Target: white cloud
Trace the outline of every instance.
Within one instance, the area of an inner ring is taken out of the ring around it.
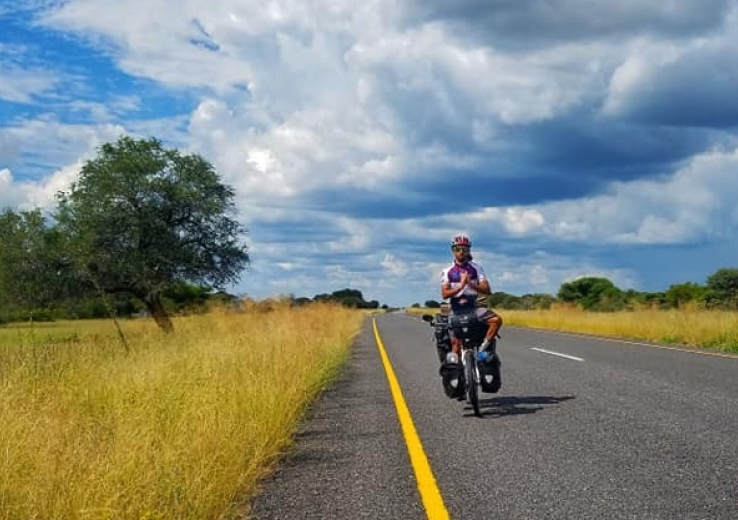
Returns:
[[[47,171],[33,171],[34,174],[48,175],[57,169],[76,162],[81,158],[88,156],[93,153],[95,148],[105,142],[115,140],[120,134],[125,132],[124,128],[115,124],[89,125],[80,125],[66,124],[59,121],[53,116],[48,115],[37,118],[19,121],[12,126],[0,126],[0,140],[4,145],[3,155],[7,154],[6,160],[10,162],[12,156],[21,154],[36,158],[36,162],[41,162]]]
[[[21,103],[30,103],[35,95],[47,93],[52,90],[58,81],[58,78],[54,74],[44,70],[23,68],[10,64],[0,62],[0,77],[2,80],[0,83],[0,98],[9,101]],[[4,52],[2,46],[0,46],[0,52]]]
[[[491,6],[495,19],[529,19],[551,30],[545,45],[529,45],[464,33],[456,23],[414,16],[410,3],[376,0],[359,4],[345,0],[245,0],[131,0],[127,2],[73,0],[49,3],[42,24],[89,41],[124,72],[195,99],[188,112],[169,118],[131,121],[126,114],[148,108],[145,95],[73,101],[65,108],[104,124],[67,124],[57,115],[28,116],[0,129],[0,162],[0,202],[19,206],[50,203],[52,193],[74,178],[81,162],[100,144],[126,132],[157,136],[205,156],[236,190],[239,208],[252,233],[255,277],[242,285],[265,290],[323,292],[350,284],[382,299],[417,294],[418,301],[436,297],[436,283],[450,237],[462,228],[497,248],[475,250],[475,258],[483,260],[500,290],[556,290],[564,278],[600,272],[626,285],[638,280],[626,269],[600,268],[592,257],[506,254],[502,240],[576,244],[674,244],[730,236],[738,221],[738,178],[735,146],[707,151],[656,178],[611,184],[595,195],[564,201],[470,209],[463,199],[439,217],[367,219],[325,212],[325,202],[363,203],[357,192],[373,201],[400,200],[405,203],[425,200],[417,188],[465,169],[484,173],[490,191],[497,189],[493,179],[511,177],[504,165],[511,147],[523,158],[535,155],[537,142],[526,140],[525,130],[538,131],[562,119],[568,125],[582,113],[600,122],[617,121],[657,86],[663,71],[702,55],[699,49],[730,48],[731,29],[700,34],[691,24],[695,8],[684,2],[656,7],[635,2],[583,11],[579,1],[564,3],[582,22],[569,40],[560,29],[569,22],[520,5]],[[24,102],[55,91],[57,75],[3,61],[0,65],[0,98]],[[612,33],[603,28],[602,8],[618,22]],[[377,202],[376,214],[401,214],[388,202]],[[640,17],[648,21],[630,36],[630,22]],[[690,37],[675,36],[674,27],[690,26]],[[600,31],[608,32],[605,38],[582,39],[582,35]],[[439,245],[438,253],[419,247],[423,241]],[[419,249],[413,254],[402,251],[406,243]],[[666,29],[649,33],[652,24]],[[628,142],[612,144],[627,149]]]
[[[662,69],[674,63],[687,51],[688,44],[682,42],[679,48],[673,44],[664,42],[638,39],[628,46],[627,57],[615,70],[610,79],[607,95],[603,105],[603,113],[610,115],[619,115],[628,110],[634,96],[646,95],[658,95],[659,75]]]
[[[6,168],[4,169],[0,169],[0,208],[11,207],[15,206],[17,203],[17,196],[13,193],[16,188],[12,186],[13,182],[12,172]]]
[[[50,10],[42,20],[51,27],[76,31],[110,52],[124,71],[175,87],[203,87],[211,90],[191,116],[189,146],[212,160],[241,193],[254,197],[289,198],[330,185],[381,191],[421,170],[479,166],[479,156],[456,151],[438,140],[412,143],[409,132],[420,109],[475,136],[478,145],[494,151],[500,125],[547,120],[596,96],[617,47],[564,45],[513,55],[461,40],[437,23],[409,27],[403,8],[390,1],[378,0],[359,7],[348,1],[217,2],[161,0],[121,4],[82,0],[71,0]],[[410,96],[418,106],[405,106],[404,99]],[[207,42],[212,51],[191,41]],[[149,15],[143,17],[138,14],[144,7]]]
[[[559,202],[545,205],[539,208],[545,219],[550,225],[545,230],[557,238],[583,240],[601,243],[672,244],[685,243],[706,238],[721,239],[732,236],[738,222],[735,218],[735,202],[738,198],[738,148],[731,151],[714,150],[698,155],[682,168],[664,178],[653,180],[641,180],[613,185],[607,194],[583,200]]]
[[[387,274],[393,277],[402,277],[406,275],[408,271],[406,264],[398,259],[392,253],[386,252],[381,264]]]
[[[252,104],[246,102],[232,107],[221,101],[209,99],[202,102],[193,114],[189,128],[191,137],[190,147],[211,158],[226,178],[247,198],[289,198],[325,186],[372,187],[396,176],[399,171],[399,160],[393,155],[399,151],[391,132],[374,125],[363,115],[348,107],[343,113],[322,107],[302,110],[287,114],[278,122]]]
[[[17,207],[21,209],[41,208],[50,209],[54,206],[56,194],[60,191],[67,190],[79,174],[81,164],[74,164],[61,169],[39,182],[20,182],[14,180],[12,173],[9,169],[0,169],[0,207]]]
[[[738,222],[735,202],[738,198],[738,148],[730,150],[716,149],[699,154],[673,173],[656,178],[613,183],[603,195],[533,205],[529,207],[486,208],[478,211],[445,215],[445,231],[460,223],[472,223],[472,234],[490,230],[503,231],[512,236],[547,237],[562,241],[583,242],[595,244],[677,244],[703,240],[724,240],[735,236]]]
[[[494,250],[495,243],[490,243],[475,249],[474,260],[482,265],[489,279],[493,291],[501,291],[515,294],[532,293],[542,293],[555,294],[562,283],[584,276],[600,276],[608,278],[621,288],[634,287],[638,281],[634,272],[624,268],[604,268],[596,266],[597,258],[590,258],[584,251],[575,256],[549,253],[543,250],[536,250],[529,254],[519,257],[507,254],[502,250]]]
[[[124,4],[86,0],[74,0],[52,7],[42,19],[50,27],[76,31],[110,52],[124,71],[178,88],[183,86],[209,89],[189,118],[187,146],[210,158],[244,200],[290,200],[325,188],[366,189],[378,194],[394,190],[399,183],[434,170],[482,167],[481,157],[470,151],[459,151],[431,134],[444,124],[449,132],[465,132],[480,148],[496,152],[504,143],[504,126],[545,121],[606,98],[606,110],[614,112],[649,67],[631,64],[640,57],[654,55],[675,59],[676,47],[639,37],[626,46],[620,40],[562,43],[513,53],[458,36],[442,23],[409,24],[405,9],[387,0],[378,0],[357,6],[347,0],[255,2],[176,0],[132,1]],[[525,234],[544,227],[540,212],[507,208],[500,222],[509,233]],[[432,123],[414,123],[425,114]],[[143,17],[138,14],[145,7],[149,14]]]
[[[0,100],[4,100],[19,103],[30,103],[35,96],[46,93],[52,90],[59,80],[56,74],[36,64],[28,64],[28,48],[24,45],[13,45],[0,42],[0,56],[4,56],[0,63]]]
[[[469,214],[468,218],[475,221],[486,224],[500,225],[509,233],[513,235],[522,235],[541,230],[544,226],[546,222],[544,217],[539,210],[532,208],[510,207],[506,208],[486,208]]]
[[[738,65],[734,51],[738,41],[738,2],[726,2],[730,7],[723,20],[723,24],[708,36],[698,35],[665,41],[646,37],[636,39],[626,45],[626,57],[613,73],[609,83],[607,95],[602,108],[604,114],[611,116],[623,116],[638,120],[674,121],[682,113],[690,114],[685,123],[703,124],[707,121],[716,119],[720,112],[727,113],[733,118],[738,110],[733,93],[738,74],[735,69]],[[700,108],[683,105],[698,103]],[[689,113],[696,109],[696,114]]]
[[[582,46],[564,45],[517,55],[499,52],[458,39],[439,25],[426,25],[402,33],[388,31],[380,40],[364,43],[359,41],[346,56],[349,64],[368,73],[387,74],[396,82],[399,90],[414,92],[424,97],[452,120],[474,113],[476,117],[492,116],[507,124],[525,123],[546,120],[592,98],[592,92],[604,79],[603,65],[614,59],[615,50],[600,45]]]

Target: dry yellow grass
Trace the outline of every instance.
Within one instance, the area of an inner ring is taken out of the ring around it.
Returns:
[[[176,333],[165,338],[149,321],[129,321],[122,323],[132,349],[126,355],[110,322],[80,322],[30,328],[0,328],[0,519],[225,519],[245,511],[260,479],[286,448],[307,406],[331,380],[346,357],[365,314],[332,305],[314,305],[292,310],[278,305],[270,312],[218,313],[175,319]]]
[[[710,311],[694,309],[661,311],[647,309],[607,313],[586,312],[577,308],[560,306],[547,310],[524,311],[500,309],[505,325],[519,326],[579,333],[584,333],[660,343],[677,344],[715,348],[728,352],[738,352],[738,312],[720,311]],[[433,309],[416,309],[406,309],[413,314],[434,313]]]
[[[420,307],[408,307],[404,309],[405,313],[420,315],[425,314],[433,314],[439,311],[437,310],[439,309],[435,309]]]
[[[502,312],[506,324],[563,331],[584,333],[670,344],[677,344],[715,348],[730,352],[738,352],[738,313],[725,311],[675,310],[662,311],[652,310],[627,311],[610,313],[593,313],[564,308],[538,311],[506,311]]]

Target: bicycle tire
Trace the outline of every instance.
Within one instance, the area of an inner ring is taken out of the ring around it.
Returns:
[[[479,406],[478,383],[477,377],[476,362],[473,351],[470,350],[465,352],[465,376],[467,388],[467,396],[476,416],[481,416],[480,406]]]

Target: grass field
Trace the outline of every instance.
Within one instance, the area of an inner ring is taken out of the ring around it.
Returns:
[[[96,321],[0,327],[0,519],[199,519],[228,519],[245,512],[259,480],[280,454],[290,446],[291,438],[308,405],[336,375],[366,314],[333,305],[312,305],[299,309],[276,308],[270,312],[216,313],[175,319],[176,333],[164,337],[149,320],[121,322],[131,348],[126,353],[111,322]]]
[[[562,307],[549,310],[538,310],[524,311],[499,309],[505,325],[518,326],[600,335],[646,341],[665,344],[677,344],[713,348],[728,352],[738,353],[738,312],[695,310],[697,309],[663,311],[659,310],[646,310],[605,313],[586,312],[572,307]],[[436,309],[408,308],[407,311],[415,314],[436,313]]]

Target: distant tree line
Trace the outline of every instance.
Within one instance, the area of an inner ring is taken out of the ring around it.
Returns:
[[[588,311],[606,312],[624,310],[633,310],[641,308],[676,309],[687,307],[695,307],[705,309],[738,310],[738,268],[721,268],[708,277],[704,284],[689,282],[672,284],[663,292],[642,292],[631,289],[624,290],[616,286],[611,280],[601,277],[584,277],[561,284],[556,295],[538,293],[519,296],[502,292],[495,292],[488,297],[487,302],[490,307],[503,309],[520,310],[549,309],[553,305],[559,303],[574,305]],[[424,307],[433,308],[440,308],[440,302],[433,300],[427,300]],[[413,307],[421,307],[416,302]]]
[[[354,289],[346,288],[329,293],[316,294],[313,298],[303,297],[291,297],[295,305],[304,305],[313,302],[334,302],[350,308],[369,309],[379,309],[380,305],[379,301],[375,300],[366,301],[361,291]],[[381,309],[387,309],[388,305],[382,305]]]
[[[5,323],[29,321],[46,322],[59,320],[96,319],[108,318],[112,315],[120,318],[149,317],[149,312],[143,303],[131,294],[119,293],[102,298],[93,291],[86,294],[82,293],[75,296],[68,296],[52,301],[45,301],[43,305],[23,302],[13,302],[6,291],[0,297],[0,325]],[[161,295],[161,303],[167,315],[203,313],[215,305],[232,306],[237,304],[238,296],[222,291],[215,292],[207,288],[185,282],[181,282],[165,289]]]

